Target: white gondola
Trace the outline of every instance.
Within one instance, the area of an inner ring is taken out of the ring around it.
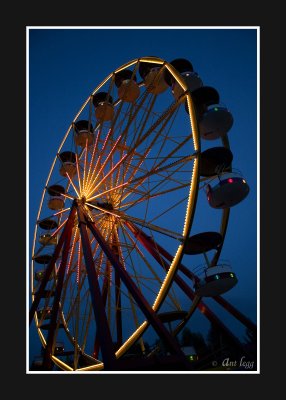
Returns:
[[[206,187],[206,191],[208,202],[210,206],[217,209],[221,209],[228,208],[234,206],[239,203],[246,198],[249,192],[249,186],[244,178],[238,174],[233,173],[229,173],[222,176],[223,177],[218,177],[219,182],[212,187],[209,183]]]
[[[186,83],[189,91],[192,92],[197,89],[203,86],[203,81],[196,72],[185,71],[181,75]],[[172,86],[172,92],[176,101],[184,92],[182,88],[178,82],[176,81]]]
[[[231,289],[237,284],[238,280],[231,268],[229,264],[221,264],[211,267],[205,267],[202,272],[194,282],[194,286],[195,292],[198,296],[211,297],[220,295],[227,292]]]
[[[219,138],[225,135],[231,128],[233,124],[233,117],[230,111],[226,107],[219,105],[211,105],[203,114],[199,121],[199,129],[201,137],[206,140],[214,140]]]

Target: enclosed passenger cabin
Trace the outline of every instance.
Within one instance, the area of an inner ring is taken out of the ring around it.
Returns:
[[[168,86],[164,78],[164,74],[163,72],[162,65],[150,62],[140,62],[139,69],[139,73],[146,87],[147,91],[153,94],[159,94],[164,92],[168,87]]]
[[[83,147],[92,145],[94,140],[93,126],[92,125],[88,120],[78,120],[80,121],[76,121],[73,125],[74,129],[75,136],[74,134],[74,139],[77,146]]]
[[[188,314],[186,311],[180,310],[176,310],[172,311],[162,312],[158,314],[157,313],[158,318],[164,323],[168,323],[173,321],[180,320],[184,319],[187,315]]]
[[[50,254],[41,254],[39,255],[35,255],[33,258],[33,259],[36,263],[41,264],[47,265],[50,261],[52,257],[52,255]]]
[[[161,312],[157,314],[157,315],[161,322],[169,324],[168,325],[169,331],[172,332],[172,328],[171,323],[174,321],[182,321],[186,317],[188,313],[186,311],[180,310],[175,310],[173,311]]]
[[[195,276],[194,281],[194,285],[195,293],[199,296],[203,296],[210,297],[219,295],[224,293],[231,289],[237,282],[237,278],[231,269],[230,265],[226,263],[214,266],[210,265],[205,253],[211,250],[218,250],[223,242],[223,238],[221,234],[217,232],[204,232],[192,236],[187,239],[185,247],[185,253],[190,255],[203,254],[207,260],[207,264],[202,268],[198,272],[194,271]]]
[[[176,59],[169,63],[180,73],[180,74],[183,79],[187,85],[189,91],[192,92],[197,89],[203,86],[203,82],[197,73],[193,71],[193,66],[191,62],[185,59]],[[176,100],[184,93],[184,91],[179,83],[175,79],[169,71],[165,69],[165,75],[164,73],[166,83],[172,88],[172,92]]]
[[[218,209],[222,209],[232,207],[244,200],[248,194],[250,189],[245,179],[237,173],[228,173],[218,177],[218,184],[209,184],[206,186],[206,190],[208,202],[211,207]]]
[[[231,150],[225,147],[214,147],[206,150],[201,153],[200,164],[200,175],[204,177],[211,177],[220,174],[224,171],[228,170],[231,166],[232,161],[233,157]]]
[[[208,251],[218,249],[221,245],[223,241],[222,235],[220,233],[211,231],[209,232],[203,232],[189,237],[186,241],[184,249],[185,254],[192,255],[202,254],[208,252]]]
[[[64,197],[60,195],[65,193],[65,189],[63,186],[59,185],[53,185],[49,187],[48,186],[47,191],[50,196],[49,200],[48,201],[48,208],[52,210],[60,210],[64,208]]]
[[[139,97],[140,93],[140,89],[136,81],[136,75],[130,70],[126,69],[120,71],[115,74],[115,84],[118,89],[118,95],[119,99],[123,101],[132,103],[133,102]]]
[[[94,93],[92,101],[95,108],[95,115],[98,121],[103,122],[112,120],[114,116],[114,112],[113,99],[111,95],[110,95],[106,92],[99,92],[95,94]]]
[[[198,277],[194,284],[195,291],[198,296],[211,297],[220,295],[225,293],[231,289],[237,284],[238,280],[235,274],[231,269],[230,265],[224,264],[220,264],[210,267],[206,266],[203,271]]]
[[[219,104],[214,104],[207,108],[206,112],[202,116],[199,122],[199,128],[201,137],[206,140],[214,140],[224,136],[231,128],[233,124],[233,117],[230,111],[225,107]]]
[[[215,88],[208,86],[202,86],[192,92],[192,97],[194,104],[197,118],[199,122],[201,121],[204,114],[208,109],[208,107],[209,107],[215,104],[218,104],[220,100],[219,94]],[[185,104],[186,111],[188,112],[187,101]]]
[[[69,151],[65,151],[61,153],[58,156],[62,164],[60,168],[60,175],[65,177],[68,174],[71,179],[74,177],[77,171],[76,164],[76,156],[74,152]]]
[[[56,245],[57,243],[57,235],[53,236],[49,233],[44,233],[46,234],[41,234],[39,237],[39,243],[45,246]]]
[[[43,279],[45,275],[46,268],[52,258],[52,255],[50,254],[41,254],[39,255],[35,255],[33,258],[34,261],[39,264],[44,265],[44,268],[35,272],[34,277],[37,282],[41,282]],[[51,280],[53,276],[53,273],[51,273],[48,280]]]
[[[198,123],[200,135],[203,139],[208,140],[214,140],[224,136],[231,128],[233,124],[233,118],[231,113],[226,107],[219,104],[220,98],[217,90],[211,87],[207,86],[202,86],[192,92],[192,96],[196,112]],[[188,107],[186,101],[185,106],[187,113],[189,112]]]
[[[56,220],[48,218],[46,218],[38,222],[38,224],[40,228],[46,231],[50,231],[56,229],[58,226],[58,224]]]
[[[35,280],[39,282],[42,281],[45,273],[45,269],[41,269],[43,270],[36,271],[34,276]],[[50,281],[52,279],[52,275],[54,274],[51,274],[48,280]]]

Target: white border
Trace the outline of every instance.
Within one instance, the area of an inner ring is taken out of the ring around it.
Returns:
[[[152,374],[239,374],[260,374],[260,219],[260,127],[260,26],[197,26],[193,27],[187,26],[117,26],[104,26],[100,27],[90,26],[26,26],[26,180],[27,184],[26,189],[26,374],[65,374],[72,375],[67,371],[29,371],[30,360],[29,359],[29,265],[30,261],[29,250],[29,155],[29,31],[33,29],[113,29],[179,29],[255,29],[257,32],[257,370],[255,371],[113,371],[73,371],[72,374]]]

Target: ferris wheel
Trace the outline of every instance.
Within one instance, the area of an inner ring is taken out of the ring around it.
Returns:
[[[79,371],[115,370],[135,343],[139,344],[143,354],[147,353],[142,335],[150,329],[163,340],[172,355],[184,361],[184,355],[175,338],[199,305],[203,296],[217,296],[231,289],[237,282],[237,277],[228,263],[219,261],[227,228],[230,208],[244,199],[250,190],[246,180],[232,168],[233,155],[230,149],[227,134],[234,122],[230,111],[221,104],[218,91],[205,85],[188,60],[179,59],[169,62],[157,57],[143,57],[131,61],[113,71],[97,86],[82,106],[69,127],[57,151],[44,188],[35,226],[30,274],[31,296],[30,322],[34,319],[44,353],[38,365],[50,368],[54,363],[62,370]],[[216,215],[216,227],[197,232],[195,222],[206,209]],[[197,269],[196,259],[203,256],[204,264]],[[216,139],[222,142],[220,146],[211,146]],[[202,150],[201,141],[207,144]]]

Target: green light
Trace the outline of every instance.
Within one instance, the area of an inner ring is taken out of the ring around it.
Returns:
[[[219,275],[215,275],[215,279],[219,279]]]
[[[230,277],[234,278],[232,277],[234,277],[234,274],[232,273],[230,273]]]
[[[190,361],[193,361],[193,356],[191,354],[189,357]]]
[[[216,111],[218,111],[218,108],[216,107],[213,109]]]

